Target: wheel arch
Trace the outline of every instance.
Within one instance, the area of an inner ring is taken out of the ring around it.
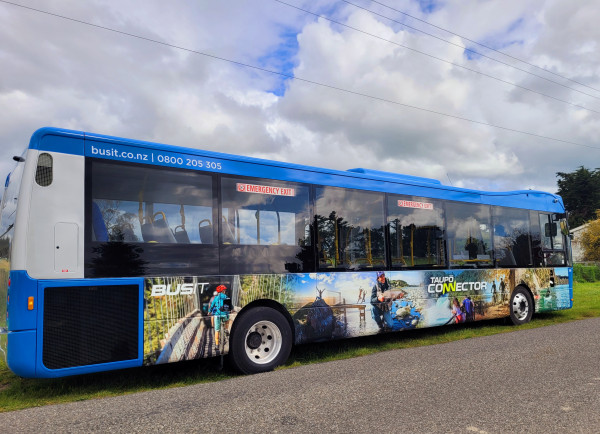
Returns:
[[[292,347],[295,342],[295,329],[292,317],[287,309],[281,304],[273,300],[269,299],[260,299],[252,302],[242,308],[236,315],[234,320],[232,324],[231,333],[235,333],[236,327],[239,323],[238,319],[254,308],[259,307],[268,307],[273,309],[281,313],[286,319],[289,325],[292,337]]]
[[[531,298],[532,302],[532,315],[536,313],[536,300],[534,296],[533,292],[526,283],[522,282],[515,286],[513,290],[513,292],[517,290],[518,288],[522,288],[528,292]],[[512,292],[511,295],[512,297]]]

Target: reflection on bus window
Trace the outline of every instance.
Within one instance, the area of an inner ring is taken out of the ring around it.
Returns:
[[[10,245],[14,231],[14,226],[16,219],[16,212],[19,194],[20,185],[24,168],[24,161],[20,161],[12,172],[7,176],[5,189],[0,206],[0,261],[6,260],[10,260]]]
[[[494,255],[497,265],[502,267],[529,266],[532,264],[530,245],[530,235],[529,213],[527,210],[499,207],[493,207],[494,231]]]
[[[325,268],[361,269],[366,268],[385,267],[384,217],[383,210],[384,194],[330,187],[321,187],[316,189],[316,222],[318,233],[318,243],[319,267]]]
[[[101,162],[94,162],[92,166],[92,201],[91,205],[92,229],[92,240],[103,241],[141,242],[146,243],[188,244],[192,243],[213,244],[213,213],[212,178],[207,175],[192,172],[140,167],[127,167]]]
[[[309,191],[308,187],[296,184],[269,180],[240,178],[223,178],[221,183],[222,199],[222,243],[227,244],[250,245],[273,245],[306,246],[310,245],[310,236],[306,228],[309,222]]]
[[[446,211],[448,238],[450,257],[450,265],[454,267],[488,267],[493,265],[491,252],[492,244],[490,225],[490,206],[484,205],[452,202],[448,202],[446,206]]]
[[[564,242],[564,236],[561,230],[560,219],[556,214],[550,214],[540,213],[539,218],[541,237],[541,242],[545,264],[546,265],[565,265]]]
[[[388,199],[388,224],[390,236],[390,245],[392,261],[392,266],[396,267],[445,266],[444,220],[443,203],[437,200],[413,197],[390,195]]]

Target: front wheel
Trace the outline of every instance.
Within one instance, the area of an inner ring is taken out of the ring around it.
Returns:
[[[257,307],[248,311],[236,320],[230,343],[230,359],[233,366],[239,371],[245,374],[253,374],[272,370],[286,361],[290,353],[292,342],[292,333],[288,322],[283,314],[274,309],[266,307]]]
[[[512,293],[510,301],[510,317],[514,325],[520,325],[529,322],[532,318],[534,306],[533,305],[533,301],[529,291],[522,287],[517,287]]]

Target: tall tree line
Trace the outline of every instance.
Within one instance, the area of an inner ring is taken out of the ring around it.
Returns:
[[[570,173],[558,172],[557,175],[558,193],[563,199],[565,207],[569,213],[569,224],[571,228],[577,227],[596,217],[596,210],[600,210],[600,168],[591,170],[581,166],[576,170]]]

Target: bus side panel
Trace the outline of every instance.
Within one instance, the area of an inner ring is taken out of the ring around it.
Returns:
[[[9,333],[9,358],[11,370],[22,376],[56,377],[214,356],[228,353],[228,333],[237,313],[250,303],[259,300],[274,300],[289,310],[293,322],[296,343],[301,343],[376,334],[382,331],[398,331],[495,318],[507,315],[510,292],[521,283],[531,288],[539,310],[563,309],[570,306],[569,268],[551,269],[513,269],[414,271],[385,271],[386,284],[377,289],[377,271],[366,272],[178,277],[91,280],[87,279],[37,282],[17,273],[14,278],[18,288],[39,286],[36,304],[37,329]],[[220,311],[212,308],[220,285],[224,285],[229,307]]]
[[[517,273],[521,275],[529,275],[529,280],[523,280],[533,293],[536,312],[544,312],[558,310],[568,309],[572,307],[572,268],[568,267],[559,267],[555,268],[548,268],[517,270]]]
[[[39,285],[39,301],[36,376],[48,378],[141,366],[142,362],[143,342],[143,279],[112,279],[40,280]]]
[[[229,352],[228,334],[239,310],[253,300],[241,288],[241,282],[256,276],[228,276],[158,277],[146,279],[144,331],[144,365],[160,364],[223,355]],[[284,289],[259,297],[282,301],[279,296]],[[269,278],[282,282],[288,277],[284,275],[273,275]],[[214,302],[219,286],[222,293],[219,297],[226,302],[222,303]]]
[[[468,321],[508,316],[509,282],[501,285],[495,269],[471,270],[411,271],[385,271],[386,283],[380,295],[376,287],[378,273],[374,271],[291,274],[262,274],[184,277],[158,277],[146,279],[146,304],[145,321],[144,364],[159,364],[220,355],[228,352],[228,333],[238,313],[251,303],[263,300],[275,301],[288,310],[292,321],[296,344],[376,334],[383,331],[396,331],[436,326],[465,321],[455,317],[453,310],[454,299],[462,305],[468,297],[470,304]],[[231,305],[227,311],[219,311],[214,300],[218,297],[217,288],[225,285],[225,294]],[[497,292],[493,297],[492,286],[497,280]]]
[[[381,332],[398,331],[507,317],[512,291],[521,284],[527,286],[533,294],[537,310],[545,311],[569,308],[571,304],[568,267],[552,269],[474,269],[385,271],[385,283],[378,287],[378,271],[280,274],[178,277],[158,277],[145,279],[144,364],[159,364],[220,355],[228,352],[228,333],[238,313],[251,303],[262,300],[272,300],[287,309],[292,319],[296,344],[377,334]],[[225,285],[225,294],[231,306],[225,311],[215,311],[217,288]]]

